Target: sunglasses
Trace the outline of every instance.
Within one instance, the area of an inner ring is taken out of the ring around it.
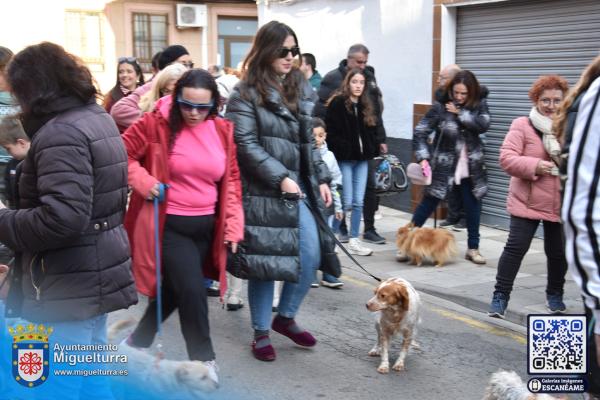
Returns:
[[[208,111],[213,108],[214,104],[214,100],[209,103],[193,103],[185,100],[178,96],[177,101],[177,102],[182,110],[184,111],[191,112],[192,110],[196,110],[200,112]]]
[[[132,63],[137,63],[137,59],[134,57],[119,57],[118,59],[118,63],[125,63],[123,62]]]
[[[300,47],[296,46],[290,48],[282,47],[278,49],[277,54],[278,58],[284,58],[291,52],[293,58],[300,54]]]
[[[190,61],[191,62],[182,62],[181,64],[186,67],[186,68],[191,69],[194,67],[194,63]]]

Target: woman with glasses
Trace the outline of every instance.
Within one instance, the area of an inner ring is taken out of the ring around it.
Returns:
[[[109,114],[112,107],[116,102],[132,93],[137,87],[144,84],[144,77],[140,66],[135,57],[120,57],[118,60],[117,75],[117,82],[110,92],[105,95],[103,106]]]
[[[212,379],[217,382],[215,355],[209,332],[208,309],[204,277],[225,282],[225,267],[228,249],[234,253],[243,237],[243,216],[241,202],[241,189],[233,133],[233,126],[230,122],[218,117],[219,94],[215,81],[207,71],[197,69],[188,71],[179,79],[172,94],[157,101],[154,111],[147,113],[123,134],[128,156],[129,183],[133,190],[125,222],[131,245],[134,274],[138,290],[151,298],[144,315],[127,341],[130,346],[150,347],[157,330],[157,303],[153,299],[156,293],[153,229],[160,229],[163,278],[162,283],[163,321],[177,308],[189,358],[204,362],[209,369]],[[154,226],[153,201],[156,197],[165,199],[159,205],[159,227]],[[221,294],[227,285],[221,284]]]
[[[254,329],[253,355],[260,361],[275,361],[276,354],[269,337],[270,328],[288,337],[300,346],[311,347],[316,344],[316,339],[296,323],[295,318],[319,266],[330,272],[337,262],[330,237],[319,234],[315,216],[323,222],[323,210],[332,202],[328,184],[329,174],[316,146],[312,133],[311,114],[313,103],[307,100],[314,92],[299,70],[293,67],[295,59],[300,53],[296,36],[290,26],[273,20],[259,29],[242,68],[243,77],[229,98],[226,115],[235,123],[235,133],[244,191],[245,235],[234,264],[242,266],[237,276],[248,280],[248,294],[252,325]],[[271,323],[274,280],[285,281],[278,308],[278,314]]]
[[[519,117],[513,121],[500,150],[500,165],[511,177],[507,203],[507,209],[511,217],[509,235],[503,252],[499,260],[495,289],[488,315],[492,317],[504,318],[514,281],[529,246],[541,220],[544,228],[544,246],[548,267],[546,294],[547,308],[550,313],[562,313],[566,311],[566,307],[562,300],[567,266],[564,249],[564,240],[560,216],[560,184],[558,169],[561,149],[552,129],[553,119],[568,89],[568,85],[565,79],[556,75],[540,76],[533,84],[529,91],[529,96],[533,106],[528,116]]]

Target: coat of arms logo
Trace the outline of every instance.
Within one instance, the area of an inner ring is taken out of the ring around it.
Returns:
[[[49,366],[50,362],[48,337],[52,334],[53,328],[42,325],[30,324],[26,326],[20,325],[13,327],[9,327],[9,333],[13,337],[12,346],[12,373],[15,380],[22,385],[30,388],[38,386],[47,380],[49,373]]]

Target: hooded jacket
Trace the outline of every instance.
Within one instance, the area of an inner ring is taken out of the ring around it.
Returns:
[[[129,184],[134,188],[126,217],[125,225],[131,243],[134,272],[138,291],[152,297],[156,296],[154,240],[152,234],[155,230],[153,203],[144,199],[156,182],[169,183],[168,161],[170,129],[168,123],[168,118],[171,101],[171,96],[159,99],[153,112],[145,113],[141,120],[132,125],[123,135],[129,163]],[[237,242],[242,241],[244,220],[241,205],[241,189],[238,164],[236,158],[236,148],[233,139],[233,126],[230,122],[218,117],[213,119],[226,154],[226,163],[225,172],[218,186],[218,200],[214,234],[209,258],[203,264],[203,273],[206,278],[220,281],[221,295],[226,291],[225,271],[227,256],[227,248],[224,241]],[[159,204],[159,226],[161,245],[166,215],[166,201]],[[169,194],[168,189],[165,193],[167,199]]]
[[[298,114],[294,115],[285,105],[278,91],[272,88],[262,104],[255,89],[242,81],[235,88],[228,102],[226,117],[233,121],[243,187],[243,205],[245,216],[245,233],[238,258],[242,272],[241,277],[245,279],[298,281],[300,273],[299,246],[299,208],[297,200],[284,200],[280,187],[282,180],[287,177],[304,186],[308,201],[314,212],[323,215],[325,207],[320,195],[319,185],[330,181],[329,172],[319,153],[312,133],[311,114],[313,103],[309,100],[313,91],[306,81],[303,85]],[[327,269],[332,262],[339,262],[333,250],[334,246],[331,238],[322,232],[320,236],[322,261],[321,267]],[[241,92],[248,93],[243,97]]]
[[[20,254],[20,265],[14,267],[6,311],[9,317],[21,316],[29,320],[50,322],[84,320],[138,303],[131,271],[131,263],[128,240],[122,223],[127,201],[127,159],[124,147],[114,122],[101,106],[92,101],[84,103],[74,98],[64,98],[56,101],[54,112],[34,123],[25,120],[26,133],[32,138],[30,150],[23,162],[19,183],[19,210],[0,210],[0,240]]]

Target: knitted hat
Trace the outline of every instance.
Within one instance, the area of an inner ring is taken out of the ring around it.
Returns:
[[[158,65],[160,70],[164,69],[167,66],[176,60],[180,57],[184,55],[190,55],[186,48],[180,45],[172,45],[163,50],[159,58]]]

